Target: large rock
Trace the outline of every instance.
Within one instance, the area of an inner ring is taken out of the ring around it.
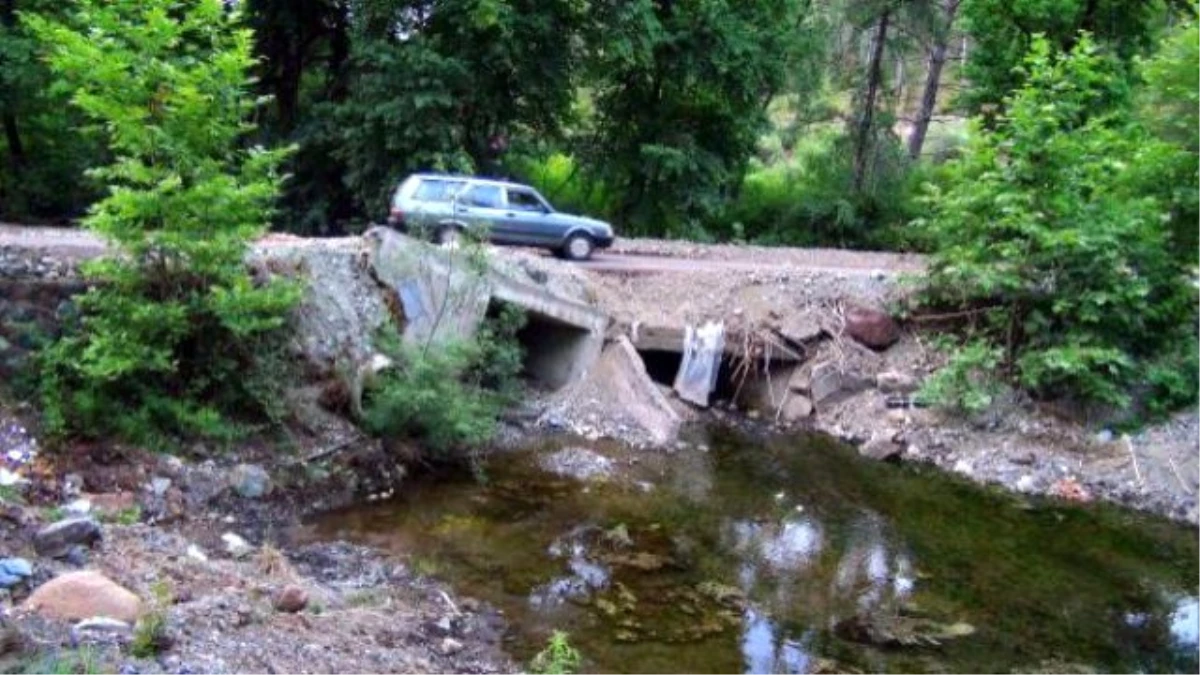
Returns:
[[[23,582],[31,576],[33,572],[32,565],[26,560],[22,558],[4,558],[0,560],[0,588],[8,588]]]
[[[230,484],[239,495],[248,499],[257,499],[268,495],[272,488],[269,474],[262,466],[251,464],[238,464],[230,473]]]
[[[876,374],[876,386],[882,393],[892,393],[903,394],[915,392],[919,387],[919,383],[916,378],[909,374],[896,371],[887,371]]]
[[[274,599],[274,606],[278,611],[288,613],[296,613],[301,611],[307,607],[309,600],[307,592],[302,588],[296,585],[288,585],[281,590]]]
[[[54,558],[66,557],[74,546],[90,546],[102,538],[100,525],[92,518],[82,517],[63,520],[47,526],[36,533],[34,540],[34,547],[39,555]]]
[[[845,316],[845,332],[856,341],[873,349],[880,350],[888,348],[898,340],[900,335],[899,328],[894,320],[885,312],[879,310],[857,306],[851,306],[846,309]]]
[[[783,406],[780,415],[782,421],[789,422],[794,422],[809,417],[813,411],[813,403],[809,398],[801,394],[791,393]]]
[[[862,445],[858,447],[859,454],[864,457],[876,460],[883,461],[897,459],[902,455],[904,448],[889,437],[885,435],[884,437],[873,438]]]
[[[813,367],[809,376],[809,390],[812,401],[817,407],[831,405],[845,398],[868,388],[870,383],[856,374],[842,369],[837,363],[828,362],[819,364]]]
[[[71,621],[78,621],[93,617],[105,617],[134,624],[141,612],[141,603],[136,595],[96,571],[86,570],[63,574],[38,587],[21,606],[50,618]]]

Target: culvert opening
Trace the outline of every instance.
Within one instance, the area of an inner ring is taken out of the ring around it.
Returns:
[[[637,351],[642,359],[649,377],[656,383],[670,387],[674,386],[676,377],[683,360],[682,352],[654,349],[646,349]],[[710,402],[731,401],[739,385],[734,377],[738,362],[738,358],[727,354],[723,354],[717,376],[716,385],[710,397]]]
[[[740,408],[762,408],[765,401],[782,396],[782,391],[798,364],[790,359],[758,359],[747,369],[741,356],[724,353],[721,358],[715,386],[709,398],[710,405],[734,403]],[[642,359],[649,377],[657,384],[673,387],[683,359],[682,352],[660,349],[642,349],[637,351]]]
[[[548,390],[557,390],[570,382],[580,367],[580,361],[586,357],[587,348],[592,336],[588,330],[506,302],[494,299],[489,303],[487,314],[489,320],[499,319],[506,308],[514,308],[524,313],[525,325],[517,332],[516,337],[522,352],[522,377],[529,384]]]

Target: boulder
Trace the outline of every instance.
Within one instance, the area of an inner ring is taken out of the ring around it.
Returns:
[[[851,306],[846,309],[845,316],[845,332],[856,341],[875,350],[882,350],[888,348],[898,340],[900,335],[899,328],[894,320],[887,313],[877,309],[873,309],[857,306]]]
[[[835,363],[830,362],[816,365],[812,369],[810,377],[809,390],[812,402],[818,407],[825,405],[831,405],[842,399],[867,389],[870,383],[865,379],[842,369]]]
[[[881,392],[889,394],[902,394],[911,393],[915,391],[919,388],[919,384],[916,378],[909,374],[896,371],[884,371],[876,375],[876,386]]]
[[[97,616],[81,621],[73,626],[71,630],[71,637],[73,644],[79,645],[88,644],[98,644],[121,643],[129,641],[132,637],[133,629],[132,625],[124,621],[101,616]]]
[[[279,611],[289,613],[296,613],[301,611],[307,607],[309,600],[307,592],[302,588],[296,585],[287,585],[277,594],[274,600],[274,606]]]
[[[903,447],[885,436],[874,438],[858,447],[859,454],[864,457],[876,460],[883,461],[899,458],[903,452]]]
[[[254,548],[243,537],[231,532],[227,532],[220,536],[225,545],[226,551],[232,558],[239,559],[247,557],[253,552]]]
[[[269,474],[263,467],[253,464],[238,464],[230,473],[230,484],[237,493],[244,498],[251,499],[257,499],[268,495],[272,488]]]
[[[22,558],[4,558],[0,560],[0,588],[9,588],[23,582],[31,576],[33,572],[32,566],[30,562]]]
[[[66,557],[74,546],[90,546],[102,538],[101,526],[94,519],[87,517],[80,517],[63,520],[47,526],[38,531],[34,538],[34,547],[39,555],[54,558]]]
[[[55,578],[38,587],[21,606],[50,618],[72,621],[77,621],[93,617],[104,617],[134,624],[141,612],[141,603],[136,595],[96,571],[86,570],[66,573]]]
[[[794,422],[809,417],[813,411],[813,403],[809,398],[801,394],[791,393],[788,398],[781,411],[780,416],[781,420],[788,422]]]

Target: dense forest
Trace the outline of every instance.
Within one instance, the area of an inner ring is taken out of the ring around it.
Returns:
[[[1052,50],[1071,50],[1085,33],[1122,71],[1126,86],[1144,87],[1147,76],[1137,65],[1152,57],[1195,17],[1190,5],[1159,0],[710,0],[249,0],[224,3],[255,33],[256,92],[271,101],[258,111],[255,144],[295,147],[276,228],[307,235],[351,232],[382,215],[385,197],[400,179],[418,169],[511,177],[535,183],[555,202],[612,219],[625,234],[844,246],[929,247],[906,226],[922,213],[921,185],[941,180],[943,162],[958,155],[968,141],[968,117],[993,127],[1025,77],[1020,67],[1037,35],[1044,35]],[[23,17],[68,18],[75,3],[7,0],[0,4],[0,217],[15,222],[58,222],[79,218],[102,189],[85,171],[104,162],[105,148],[53,78]],[[1190,231],[1195,229],[1194,195],[1165,195]],[[1172,100],[1143,107],[1147,123],[1171,126]],[[1185,180],[1178,192],[1193,193],[1196,182]]]
[[[1197,387],[1198,58],[1196,5],[1178,0],[159,0],[88,1],[2,0],[0,9],[0,219],[25,223],[80,222],[135,254],[94,271],[107,285],[84,299],[85,331],[56,344],[42,362],[40,387],[52,418],[100,428],[130,399],[149,417],[194,431],[216,426],[209,403],[274,398],[238,377],[297,297],[288,288],[253,288],[241,269],[245,244],[266,226],[309,236],[354,233],[380,218],[396,183],[415,170],[501,175],[535,184],[558,206],[608,218],[620,234],[759,243],[920,250],[932,253],[920,311],[955,317],[956,358],[928,386],[929,395],[950,406],[985,408],[998,380],[1044,397],[1069,396],[1153,417],[1195,400]]]

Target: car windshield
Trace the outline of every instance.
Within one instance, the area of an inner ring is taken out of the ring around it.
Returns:
[[[414,196],[417,201],[432,202],[450,202],[454,195],[463,185],[463,181],[458,181],[435,179],[424,179],[420,184]]]

